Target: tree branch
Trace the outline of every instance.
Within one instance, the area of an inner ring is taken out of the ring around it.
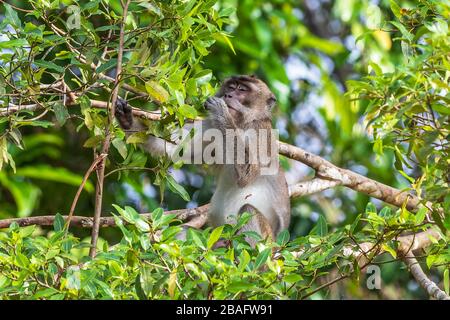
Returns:
[[[335,181],[342,185],[352,189],[383,201],[398,207],[402,207],[405,202],[408,209],[412,211],[416,211],[419,204],[419,199],[414,195],[408,192],[399,190],[361,175],[346,169],[339,168],[330,162],[318,156],[308,152],[298,147],[281,142],[279,142],[279,153],[287,157],[301,162],[314,169],[317,177],[328,180]]]
[[[55,219],[55,215],[48,215],[44,216],[39,216],[23,218],[4,219],[0,221],[0,229],[9,227],[12,223],[16,223],[22,227],[31,225],[52,226]],[[179,219],[184,221],[188,220],[189,221],[201,217],[206,216],[209,204],[195,208],[166,211],[165,214],[175,214]],[[91,217],[77,216],[73,216],[70,221],[70,226],[73,227],[92,228],[94,224],[94,219]],[[99,227],[115,227],[116,225],[114,217],[101,217],[99,220]],[[149,218],[151,217],[151,213],[143,213],[142,216]],[[66,223],[68,220],[68,216],[62,216]]]
[[[165,214],[176,214],[179,219],[186,222],[186,225],[196,228],[200,228],[206,224],[207,212],[210,204],[206,204],[196,208],[166,211]],[[19,224],[19,226],[39,225],[44,226],[52,226],[55,218],[55,216],[53,215],[6,219],[0,220],[0,229],[7,228],[14,222]],[[290,186],[290,197],[296,197],[303,196],[319,192],[331,187],[321,183],[315,179],[303,182]],[[88,228],[92,228],[93,224],[93,217],[73,216],[70,221],[70,226]],[[112,227],[117,226],[113,217],[102,217],[99,221],[99,227]],[[151,213],[142,213],[142,216],[149,217]],[[317,186],[310,189],[306,187],[309,185],[315,185]],[[63,217],[67,220],[67,215]]]
[[[82,190],[83,190],[85,184],[86,184],[87,180],[94,169],[95,169],[101,160],[102,162],[107,155],[106,154],[102,154],[94,160],[91,165],[86,172],[74,198],[72,203],[66,223],[67,225],[66,231],[68,231],[68,227],[70,223],[72,217],[77,203]]]
[[[306,195],[311,194],[317,193],[334,187],[343,184],[339,181],[335,180],[330,180],[319,178],[313,178],[313,179],[296,184],[289,187],[290,197],[298,197]]]
[[[4,108],[0,108],[0,117],[8,116],[15,113],[22,111],[27,111],[31,112],[46,108],[44,104],[30,104],[20,105],[9,103],[8,107]],[[158,112],[152,112],[133,107],[132,109],[133,115],[141,118],[156,121],[161,120],[161,114]],[[108,103],[100,100],[91,99],[90,101],[92,108],[103,109],[108,109]],[[78,103],[72,99],[65,105],[72,106]]]
[[[436,285],[433,281],[428,278],[422,269],[420,265],[411,250],[403,259],[403,260],[409,268],[410,272],[415,279],[422,288],[426,291],[429,296],[434,298],[438,300],[450,300],[450,297]]]

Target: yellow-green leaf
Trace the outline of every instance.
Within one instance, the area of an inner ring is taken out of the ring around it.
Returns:
[[[209,237],[208,241],[207,242],[207,246],[209,250],[218,240],[222,234],[222,232],[224,227],[223,225],[213,230]]]
[[[166,102],[169,98],[169,94],[166,89],[156,82],[154,81],[149,81],[145,83],[145,87],[149,95],[156,100],[160,102]]]
[[[176,285],[177,275],[176,271],[172,271],[169,277],[168,286],[168,292],[170,297],[172,298],[174,297]]]

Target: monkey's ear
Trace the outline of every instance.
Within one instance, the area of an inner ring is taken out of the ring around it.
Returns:
[[[275,105],[277,101],[276,97],[273,94],[272,96],[268,98],[267,103],[268,109],[271,110],[272,110]]]

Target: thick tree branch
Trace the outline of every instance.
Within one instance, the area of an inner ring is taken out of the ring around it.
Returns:
[[[298,197],[316,193],[332,188],[336,186],[341,185],[341,181],[332,180],[328,180],[320,178],[313,178],[313,179],[296,184],[289,187],[290,197]]]
[[[52,226],[55,220],[55,215],[47,215],[45,216],[39,216],[23,218],[17,218],[0,220],[0,229],[9,227],[12,223],[16,223],[22,227],[31,225]],[[166,211],[165,214],[175,214],[181,221],[189,221],[201,217],[206,216],[209,205],[206,205],[191,209],[185,209]],[[73,227],[92,228],[95,220],[91,217],[77,216],[73,216],[70,221],[70,226]],[[116,225],[114,217],[101,217],[99,220],[99,227],[115,227]],[[143,213],[142,216],[150,218],[151,213]],[[66,223],[69,216],[62,216]]]
[[[361,175],[346,169],[339,168],[330,162],[318,156],[308,152],[300,148],[279,141],[279,153],[287,157],[301,162],[316,170],[316,176],[320,178],[338,182],[342,185],[352,189],[383,201],[398,207],[402,207],[405,202],[408,209],[413,211],[417,210],[419,203],[419,199],[414,195],[408,192],[399,190]]]
[[[206,222],[206,216],[209,204],[204,205],[196,208],[186,209],[182,209],[167,211],[164,213],[171,214],[176,214],[178,218],[186,223],[186,225],[196,228],[201,228]],[[23,218],[4,219],[0,221],[0,229],[7,228],[14,222],[22,226],[36,225],[47,226],[52,226],[55,219],[55,215],[48,215],[44,216],[39,216]],[[331,187],[326,184],[322,184],[316,179],[311,179],[313,180],[303,182],[290,186],[290,196],[295,197],[307,195],[322,191]],[[70,221],[70,226],[88,228],[92,228],[93,224],[93,220],[91,217],[73,216]],[[99,221],[99,227],[114,227],[116,224],[113,217],[102,217]],[[150,217],[150,213],[143,213],[142,215],[146,217]],[[308,185],[316,185],[312,189],[307,188]],[[63,219],[67,219],[66,215]]]

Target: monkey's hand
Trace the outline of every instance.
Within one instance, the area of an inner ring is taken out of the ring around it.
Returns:
[[[216,97],[209,97],[204,104],[206,109],[210,112],[210,116],[214,123],[216,128],[221,129],[236,128],[234,123],[233,118],[230,113],[228,107],[226,103],[222,98]]]
[[[119,97],[118,96],[117,102],[115,108],[115,116],[119,123],[122,129],[123,129],[127,130],[131,128],[133,124],[133,119],[132,110],[131,106],[128,105],[127,101]]]
[[[206,101],[204,105],[207,110],[212,114],[217,115],[222,115],[228,112],[227,108],[228,108],[226,103],[225,102],[222,98],[216,97],[212,96],[214,97],[209,97]]]

